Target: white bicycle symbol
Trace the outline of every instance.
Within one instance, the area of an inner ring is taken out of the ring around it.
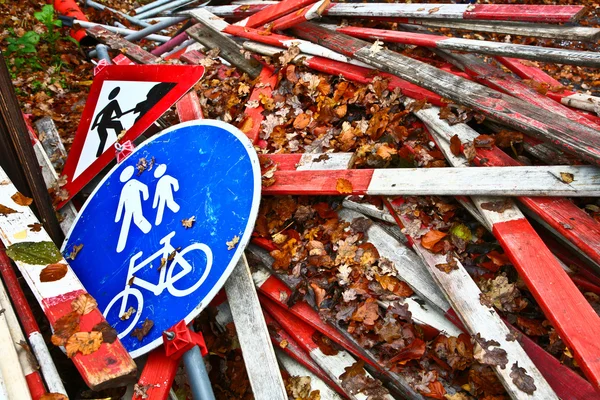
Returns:
[[[152,292],[156,296],[160,295],[166,288],[171,295],[178,297],[183,297],[197,290],[205,280],[212,266],[213,256],[211,249],[205,244],[199,243],[194,243],[179,251],[172,246],[170,242],[176,232],[171,232],[160,240],[163,247],[140,263],[136,265],[136,261],[142,257],[142,251],[135,254],[130,260],[125,287],[122,291],[113,298],[106,308],[103,314],[106,319],[112,307],[120,301],[119,317],[127,313],[129,296],[133,295],[138,303],[131,305],[136,311],[129,326],[117,336],[120,340],[124,337],[136,326],[143,309],[143,295],[141,291],[133,287],[134,285]],[[197,250],[204,252],[206,259],[206,266],[201,276],[197,282],[187,289],[177,289],[174,284],[193,270],[193,266],[185,259],[185,254]],[[133,275],[137,272],[157,260],[165,259],[165,263],[160,272],[158,284],[154,284]],[[175,273],[177,265],[181,267],[179,272]],[[129,284],[133,277],[133,283]]]

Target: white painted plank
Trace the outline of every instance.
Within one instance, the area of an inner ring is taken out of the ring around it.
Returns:
[[[0,370],[8,396],[7,399],[27,399],[31,398],[24,372],[21,366],[13,338],[10,333],[7,317],[4,312],[0,314],[0,353],[2,357],[0,364]]]

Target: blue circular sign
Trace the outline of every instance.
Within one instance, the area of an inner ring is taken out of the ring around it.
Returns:
[[[86,202],[63,245],[62,251],[66,258],[76,246],[84,245],[70,265],[91,295],[97,300],[98,306],[110,325],[116,329],[123,345],[135,358],[162,344],[162,332],[182,320],[189,322],[207,305],[224,283],[239,259],[250,238],[257,215],[260,198],[260,171],[258,158],[252,145],[245,135],[235,127],[219,121],[201,120],[176,125],[160,133],[136,148],[134,152],[107,174]],[[147,319],[155,325],[141,335],[143,324]]]

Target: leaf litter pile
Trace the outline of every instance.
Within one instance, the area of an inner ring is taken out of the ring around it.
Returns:
[[[518,364],[507,365],[506,352],[495,342],[479,335],[452,336],[416,322],[402,301],[414,293],[390,260],[381,256],[366,232],[375,221],[364,218],[346,222],[337,216],[343,197],[278,197],[264,197],[253,235],[268,247],[274,263],[269,267],[294,289],[286,304],[305,301],[318,311],[322,319],[346,331],[358,344],[372,353],[386,369],[404,377],[415,391],[428,398],[456,400],[475,399],[509,399],[492,366],[507,368],[516,387],[529,394],[536,393],[535,380]],[[277,79],[272,95],[250,101],[251,90],[265,84],[220,63],[216,48],[201,62],[207,73],[196,87],[205,117],[224,120],[247,132],[254,122],[243,110],[261,107],[264,116],[256,149],[258,153],[314,153],[353,152],[352,168],[448,167],[443,155],[413,112],[430,106],[421,100],[406,108],[400,90],[389,91],[386,79],[376,76],[369,85],[350,82],[338,76],[324,74],[290,63],[299,50],[292,48],[264,61],[274,66]],[[513,341],[525,334],[567,366],[580,373],[574,357],[545,317],[495,238],[452,197],[417,196],[391,199],[393,208],[408,221],[402,231],[416,239],[427,251],[448,256],[448,263],[435,266],[446,273],[452,273],[458,259],[481,289],[480,303],[493,308],[522,332],[514,334]],[[75,44],[65,39],[64,35],[54,43],[42,43],[36,54],[40,65],[20,65],[15,55],[8,57],[14,84],[24,112],[32,115],[32,120],[45,116],[52,117],[68,150],[93,78],[91,64]],[[210,306],[195,322],[203,333],[209,350],[209,373],[217,399],[253,399],[234,325],[220,326],[215,319],[216,310]],[[469,123],[483,134],[470,143],[451,140],[451,151],[472,161],[475,148],[500,147],[517,160],[526,164],[542,163],[524,152],[522,133],[508,131],[493,133],[482,125],[485,119],[467,108],[448,102],[439,115],[450,124]],[[68,357],[95,352],[103,342],[112,343],[117,335],[111,327],[99,324],[89,332],[79,332],[79,318],[97,307],[89,298],[75,299],[72,312],[59,320],[51,342],[66,347]],[[31,16],[46,3],[41,1],[1,2],[4,37],[22,37],[29,29],[43,34],[45,27]],[[600,79],[597,70],[582,67],[533,63],[566,85],[597,95]],[[364,365],[359,360],[340,377],[344,389],[376,399],[386,393],[379,383],[365,378]],[[440,29],[445,35],[529,44],[552,45],[550,40]],[[298,399],[319,399],[308,380],[284,374],[289,396]],[[60,280],[66,272],[64,265],[48,259],[39,276],[46,281]],[[85,9],[90,21],[130,23],[111,13]],[[444,62],[433,53],[419,47],[397,48],[407,56]],[[600,206],[596,199],[577,200],[593,218],[600,220]],[[335,343],[315,335],[314,342],[326,354],[335,354],[340,350]],[[591,6],[581,25],[598,26],[598,5],[585,1]],[[262,164],[264,187],[273,184],[277,164]],[[180,399],[191,395],[181,370],[174,387]],[[136,6],[132,1],[98,1],[126,12]],[[583,292],[596,311],[600,311],[600,293]],[[353,199],[386,210],[380,198],[361,197]],[[340,179],[337,186],[340,194],[352,192],[351,183]],[[595,45],[571,42],[566,48],[597,50]],[[531,84],[539,93],[565,89]],[[484,206],[499,212],[508,205],[495,203]],[[191,217],[181,223],[190,228],[195,220]],[[16,212],[0,204],[0,213]],[[172,112],[164,118],[177,122]],[[250,259],[253,269],[261,262]],[[141,45],[150,49],[150,43],[142,40]],[[235,248],[234,237],[228,246]]]

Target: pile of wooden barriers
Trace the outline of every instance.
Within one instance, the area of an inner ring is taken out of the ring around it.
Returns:
[[[79,41],[93,39],[100,43],[93,55],[115,64],[201,63],[209,49],[218,48],[222,60],[257,80],[249,101],[269,97],[278,84],[278,71],[264,59],[294,48],[293,64],[365,85],[385,77],[388,91],[400,90],[408,108],[412,102],[425,100],[432,106],[412,111],[453,168],[415,169],[352,169],[352,153],[260,154],[261,161],[277,163],[270,186],[263,187],[263,195],[341,195],[337,183],[342,179],[351,183],[350,196],[381,196],[385,209],[348,197],[337,212],[340,220],[349,221],[365,215],[377,222],[368,228],[368,237],[380,255],[394,262],[400,278],[416,293],[404,301],[416,321],[451,336],[480,334],[507,352],[508,364],[523,367],[535,382],[535,392],[526,392],[515,383],[510,368],[493,367],[508,396],[515,399],[590,399],[600,396],[600,345],[593,336],[600,331],[600,318],[581,292],[600,290],[600,224],[568,198],[600,196],[600,119],[596,114],[600,106],[600,98],[567,89],[542,93],[525,84],[527,80],[555,88],[563,85],[526,60],[593,67],[600,67],[600,55],[595,52],[456,38],[435,34],[436,27],[568,41],[596,42],[600,29],[574,25],[585,9],[581,6],[465,4],[354,3],[302,0],[251,2],[197,6],[197,1],[157,1],[127,14],[112,9],[142,29],[136,30],[91,23],[73,0],[55,0],[56,11],[72,19],[72,35]],[[302,301],[288,307],[286,302],[296,285],[286,274],[275,274],[269,252],[278,248],[273,242],[258,238],[246,251],[254,268],[236,271],[226,286],[227,300],[214,301],[221,324],[244,320],[236,326],[255,399],[287,399],[279,367],[294,375],[308,375],[323,399],[369,397],[343,387],[340,376],[359,359],[364,362],[369,375],[381,381],[390,392],[382,398],[431,398],[400,372],[386,367],[339,324],[324,322],[315,308]],[[548,319],[572,353],[584,376],[574,372],[525,335],[510,341],[515,328],[479,300],[481,292],[459,260],[450,274],[435,267],[448,262],[447,256],[428,251],[410,230],[402,229],[408,222],[388,199],[405,195],[454,196],[498,241]],[[464,106],[488,118],[492,130],[510,129],[524,133],[524,150],[545,166],[524,166],[495,146],[475,149],[469,160],[451,148],[457,137],[463,147],[481,134],[463,122],[452,125],[439,117],[439,110],[450,102]],[[35,399],[46,391],[39,375],[15,342],[26,343],[5,291],[0,291],[0,346],[19,360],[23,371],[1,369],[0,391],[28,390]],[[90,355],[77,355],[73,360],[92,389],[118,385],[135,377],[135,365],[118,342]],[[35,324],[6,254],[0,253],[0,271],[50,392],[65,393]],[[48,200],[38,187],[49,187],[58,178],[46,151],[62,151],[46,121],[37,126],[47,144],[34,139],[34,147],[13,156],[23,164],[39,163],[43,171],[25,170],[21,181],[31,189],[40,216]],[[47,294],[36,290],[36,281],[28,263],[16,262],[52,324],[65,314],[64,306],[86,291],[74,275],[66,287]],[[178,365],[156,350],[150,356],[138,380],[152,400],[167,398]],[[20,223],[8,225],[0,208],[0,237],[6,247],[13,244],[20,228],[40,223],[31,210],[11,198],[16,190],[1,171],[0,203],[21,211]],[[177,103],[177,112],[181,122],[203,118],[199,97],[193,90]],[[386,48],[386,43],[431,48],[447,63],[407,56]],[[262,104],[244,109],[251,123],[243,131],[258,146],[264,117]],[[334,355],[326,355],[311,339],[317,331],[343,349]],[[19,124],[13,130],[35,131],[3,106],[3,118]],[[77,212],[70,203],[63,210],[62,230],[67,231]],[[358,25],[362,21],[394,22],[394,30],[373,29]],[[160,31],[182,22],[186,28],[172,37],[160,35]],[[553,236],[542,240],[527,218],[531,218]],[[39,241],[52,241],[56,227],[39,230]],[[149,52],[133,42],[142,39],[159,43]],[[85,315],[94,325],[103,319],[99,312]],[[12,146],[26,148],[15,134]],[[89,7],[107,9],[103,4],[87,1]],[[503,202],[501,209],[492,210],[486,205]],[[268,330],[264,322],[280,328]],[[448,396],[457,390],[447,387]]]

